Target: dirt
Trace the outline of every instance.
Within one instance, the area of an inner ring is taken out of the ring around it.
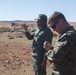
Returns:
[[[31,55],[31,51],[32,49],[28,46],[26,46],[14,43],[6,43],[0,42],[0,75],[34,75],[34,73],[32,65]],[[48,68],[47,70],[49,70]]]
[[[31,46],[31,42],[25,38],[26,37],[22,35],[18,36],[18,32],[16,33],[0,33],[0,75],[34,75],[34,73],[32,65],[32,59],[31,56],[32,58],[31,53],[32,51]],[[47,66],[47,75],[50,75],[50,65],[48,61]],[[54,43],[57,38],[55,38],[57,37],[53,38],[53,45]],[[76,28],[74,24],[75,30]],[[12,38],[9,38],[10,37]]]
[[[15,43],[6,43],[0,42],[0,75],[29,75],[31,74],[34,75],[32,74],[33,72],[31,61],[31,49],[27,46],[20,45]]]
[[[4,33],[0,35],[0,75],[34,75],[34,73],[32,65],[32,59],[31,56],[32,58],[31,54],[32,50],[31,48],[31,43],[29,41],[29,39],[28,41],[25,37],[21,38],[18,38],[10,39],[7,37],[9,33]],[[49,69],[50,71],[49,67],[50,69],[49,62],[47,66],[48,75],[49,75]],[[23,40],[26,39],[24,42],[26,43],[19,42],[22,40]],[[13,42],[10,41],[14,40],[13,41]],[[29,42],[30,44],[28,44]],[[17,40],[19,41],[16,41]]]

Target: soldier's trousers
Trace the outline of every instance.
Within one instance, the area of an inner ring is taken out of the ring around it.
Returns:
[[[46,69],[42,69],[42,66],[41,65],[43,60],[43,56],[32,56],[32,61],[35,74],[36,75],[46,75]]]

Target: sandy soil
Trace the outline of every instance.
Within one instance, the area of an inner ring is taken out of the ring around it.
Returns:
[[[32,49],[31,48],[31,44],[32,40],[31,42],[24,37],[22,38],[18,38],[18,37],[13,39],[9,39],[8,35],[10,34],[8,33],[3,33],[1,34],[0,32],[0,75],[34,75],[34,73],[32,65],[31,55]],[[48,75],[49,75],[49,69],[50,71],[49,67],[50,68],[49,65],[50,65],[48,61],[47,69],[48,73]]]
[[[19,33],[20,34],[16,33],[8,33],[4,32],[6,33],[0,33],[0,75],[34,75],[33,67],[32,67],[31,52],[32,52],[31,45],[32,41],[27,40],[24,35],[23,35]],[[49,74],[50,70],[50,65],[48,61],[47,68],[47,75],[51,75]],[[54,43],[57,38],[58,37],[54,37],[53,41],[53,45]],[[73,26],[76,28],[76,25]],[[3,26],[1,23],[0,27],[2,25]]]

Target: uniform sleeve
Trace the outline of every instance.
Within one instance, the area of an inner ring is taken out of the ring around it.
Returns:
[[[32,34],[28,33],[30,32],[25,32],[25,37],[26,35],[27,39],[32,40],[34,37],[34,33]]]
[[[70,47],[67,41],[63,41],[65,42],[61,42],[63,43],[61,44],[55,48],[54,46],[54,48],[52,57],[55,62],[59,62],[63,61],[66,57],[70,50]],[[57,45],[60,43],[59,41]]]
[[[44,35],[44,42],[47,41],[51,44],[52,44],[52,42],[53,34],[51,30],[47,31],[46,31]],[[47,53],[45,53],[44,58],[44,59],[48,59],[49,57],[50,51]],[[46,52],[47,52],[47,51],[46,50]]]
[[[52,50],[49,50],[46,54],[46,56],[48,60],[52,60],[57,62],[61,60],[63,59],[61,58],[64,58],[68,51],[69,50],[64,50],[65,46],[67,42],[66,41],[64,42],[57,42]]]
[[[52,42],[53,34],[51,30],[49,28],[48,30],[44,32],[44,41],[48,41],[51,45]]]
[[[58,46],[56,48],[54,48],[55,50],[54,50],[55,54],[52,57],[55,63],[56,62],[56,63],[66,63],[68,61],[72,59],[72,55],[74,60],[74,56],[73,55],[75,54],[76,57],[76,35],[72,34],[73,35],[67,36],[67,39],[65,41],[63,41],[63,43],[59,47]],[[58,47],[57,52],[56,52],[56,49]]]

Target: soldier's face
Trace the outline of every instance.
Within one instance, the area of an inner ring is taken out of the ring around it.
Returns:
[[[57,20],[57,21],[53,23],[52,21],[49,22],[49,26],[53,29],[55,29],[59,20]]]
[[[56,31],[58,34],[60,29],[59,28],[59,22],[58,24],[59,20],[57,20],[57,21],[53,23],[51,20],[49,23],[49,27],[50,27],[54,30],[52,31]]]
[[[37,25],[41,25],[41,20],[38,20],[37,23]]]
[[[42,20],[38,20],[37,23],[38,28],[43,28],[44,26],[44,21]]]

